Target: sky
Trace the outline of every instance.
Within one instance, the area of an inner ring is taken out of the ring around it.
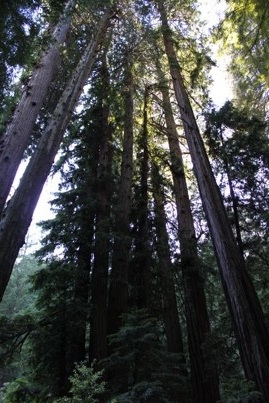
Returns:
[[[29,229],[26,241],[29,246],[26,253],[30,253],[35,250],[40,246],[39,242],[42,237],[41,229],[37,224],[38,222],[52,218],[53,214],[51,210],[49,201],[53,198],[53,193],[58,191],[59,176],[54,177],[49,176],[44,187],[33,217],[32,223]],[[217,51],[217,46],[211,49],[213,53],[213,59],[217,61],[216,66],[212,68],[211,74],[213,81],[210,91],[210,94],[216,106],[221,106],[227,100],[232,98],[232,90],[226,70],[227,65],[227,61],[224,56],[220,56]],[[200,0],[200,4],[201,16],[207,23],[204,30],[210,30],[211,27],[219,21],[225,10],[225,2],[222,0]],[[23,169],[21,169],[16,179],[16,183],[20,182],[18,178],[22,175]]]
[[[227,70],[228,64],[228,60],[227,56],[220,55],[218,51],[218,44],[211,48],[213,54],[213,58],[216,62],[216,67],[213,67],[211,71],[211,75],[213,82],[211,89],[210,94],[216,106],[220,106],[224,104],[227,100],[232,98],[232,86],[228,76]],[[202,20],[206,21],[205,31],[209,32],[212,27],[218,23],[223,16],[226,10],[227,6],[226,2],[223,0],[200,0],[200,8],[201,16]]]

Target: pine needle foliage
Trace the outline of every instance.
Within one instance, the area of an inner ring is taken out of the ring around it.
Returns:
[[[59,399],[54,403],[99,403],[98,396],[104,392],[105,388],[105,382],[101,380],[102,378],[103,371],[94,371],[94,363],[89,367],[84,363],[80,363],[82,364],[77,364],[70,379],[71,386],[70,391],[71,397],[64,397]]]
[[[118,332],[110,337],[110,348],[115,350],[104,363],[108,373],[114,373],[108,384],[109,391],[115,402],[176,402],[178,401],[187,403],[190,395],[188,377],[178,354],[168,353],[165,348],[165,342],[160,325],[157,320],[150,315],[146,309],[135,309],[124,317],[124,324]],[[121,394],[122,388],[122,380],[117,376],[119,367],[125,369],[127,391]]]

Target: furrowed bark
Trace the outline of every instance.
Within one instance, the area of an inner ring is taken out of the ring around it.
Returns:
[[[235,334],[246,378],[255,382],[265,401],[269,401],[269,346],[268,342],[269,336],[261,306],[251,280],[246,270],[243,258],[238,247],[225,211],[222,198],[211,168],[209,160],[198,127],[184,83],[174,47],[171,33],[168,23],[163,1],[157,1],[161,17],[163,38],[166,52],[168,59],[176,97],[180,112],[185,134],[187,140],[200,193],[207,219],[219,267],[225,294],[233,322]]]
[[[155,163],[152,163],[152,187],[154,200],[155,222],[156,232],[157,238],[156,243],[159,262],[160,281],[163,303],[163,315],[167,345],[167,351],[180,354],[183,359],[184,357],[183,340],[178,311],[172,265],[170,254],[169,241],[169,237],[167,232],[166,223],[165,205],[163,191],[161,185],[161,179],[158,167]]]
[[[3,210],[11,188],[12,184],[33,130],[35,122],[45,99],[51,81],[57,70],[60,60],[60,52],[59,47],[65,40],[70,27],[72,12],[76,3],[76,0],[69,0],[66,6],[63,14],[53,32],[51,43],[46,51],[42,55],[23,91],[21,98],[15,110],[13,117],[4,134],[2,142],[0,146],[0,215]]]
[[[139,309],[150,309],[150,297],[149,293],[150,289],[149,285],[150,273],[149,233],[148,218],[148,185],[149,163],[148,134],[148,113],[149,107],[148,103],[149,97],[149,88],[146,86],[144,96],[143,119],[140,142],[141,151],[140,164],[140,186],[138,200],[137,232],[135,236],[135,254],[133,266],[130,275],[132,278],[131,282],[133,282],[133,294],[131,297],[132,303]]]
[[[125,78],[124,85],[125,89],[124,98],[125,111],[124,120],[124,131],[123,150],[121,168],[121,174],[115,228],[115,235],[113,247],[112,268],[110,276],[110,281],[108,307],[108,334],[116,333],[119,329],[121,324],[121,315],[127,312],[128,296],[128,266],[130,245],[131,243],[129,229],[129,217],[131,205],[131,192],[133,165],[133,111],[134,107],[133,102],[133,75],[131,70],[132,66],[131,55],[127,55],[125,70]]]
[[[86,49],[61,97],[52,117],[40,141],[36,150],[27,167],[19,186],[4,212],[0,225],[0,299],[2,299],[3,295],[11,274],[14,263],[20,248],[23,245],[26,234],[32,219],[33,213],[61,142],[72,112],[77,102],[93,66],[96,56],[103,41],[110,19],[115,15],[115,11],[110,9],[104,15],[98,25],[96,35]]]
[[[90,327],[89,358],[91,363],[95,359],[100,360],[107,357],[107,298],[108,280],[110,232],[111,189],[112,151],[111,141],[112,137],[112,128],[109,124],[109,107],[105,93],[100,103],[101,118],[100,133],[100,150],[97,174],[97,196],[95,226],[96,227],[95,234],[94,259],[91,280],[91,304]],[[106,53],[103,58],[101,80],[102,78],[103,86],[107,90],[109,86],[109,75],[106,60]]]
[[[160,87],[162,93],[163,101],[163,106],[167,129],[167,134],[171,160],[171,166],[176,202],[179,232],[179,236],[181,257],[181,264],[184,292],[184,299],[187,325],[189,352],[191,368],[191,377],[193,388],[193,393],[194,401],[198,403],[214,403],[220,398],[219,394],[218,377],[216,365],[213,355],[206,351],[205,346],[210,334],[210,324],[207,310],[206,299],[204,289],[204,283],[199,260],[195,231],[183,161],[182,154],[179,143],[176,126],[170,101],[169,90],[165,84]]]

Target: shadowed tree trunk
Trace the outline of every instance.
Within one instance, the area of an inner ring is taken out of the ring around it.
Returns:
[[[169,92],[167,85],[163,85],[160,87],[162,94],[164,111],[167,128],[167,134],[171,159],[171,166],[176,203],[178,220],[181,262],[184,291],[184,299],[186,315],[188,335],[188,340],[194,399],[196,403],[213,403],[219,400],[218,378],[217,371],[213,356],[205,348],[206,342],[210,334],[210,325],[208,315],[204,290],[204,283],[199,260],[193,220],[187,184],[184,169],[182,154],[179,144],[176,126],[170,101]]]
[[[168,23],[163,1],[157,0],[162,22],[162,30],[165,48],[168,59],[176,97],[180,112],[185,134],[189,147],[203,205],[206,215],[219,267],[226,298],[230,311],[246,378],[255,382],[265,401],[269,401],[269,356],[268,331],[266,327],[262,310],[258,298],[246,269],[242,255],[238,247],[226,214],[222,198],[211,168],[209,161],[184,84],[173,43],[172,36]]]
[[[31,222],[33,213],[45,182],[61,142],[72,112],[83,89],[83,87],[90,73],[97,54],[101,45],[111,18],[115,15],[114,10],[108,10],[104,14],[97,27],[97,32],[91,43],[87,47],[58,103],[53,115],[41,139],[35,152],[28,165],[18,188],[4,212],[0,225],[0,242],[1,246],[0,255],[0,301],[9,280],[12,269],[20,248],[23,244],[28,229]]]
[[[0,145],[0,214],[2,212],[8,196],[16,173],[33,130],[36,119],[41,109],[53,77],[59,67],[60,57],[59,45],[65,41],[70,25],[71,17],[76,1],[70,0],[67,4],[58,24],[53,31],[51,43],[46,51],[42,55],[23,91],[21,98],[15,110],[13,117],[4,134],[3,139]]]
[[[155,219],[155,223],[157,239],[156,241],[160,275],[160,283],[162,292],[163,306],[163,315],[167,345],[167,349],[169,352],[178,353],[183,357],[184,351],[182,334],[179,319],[173,274],[173,270],[170,255],[169,239],[166,226],[166,218],[164,206],[164,198],[160,174],[156,164],[152,162],[152,182],[154,202]]]
[[[148,100],[149,88],[145,88],[144,98],[143,119],[143,123],[142,130],[140,134],[140,153],[139,158],[140,170],[140,180],[137,205],[137,219],[135,239],[134,261],[132,263],[131,275],[133,290],[133,294],[131,297],[132,303],[138,308],[149,308],[149,296],[150,286],[149,282],[150,274],[150,262],[148,216],[148,182],[149,162],[148,139]]]
[[[124,106],[125,110],[124,117],[124,134],[120,184],[119,189],[118,204],[116,210],[115,227],[114,232],[115,234],[113,247],[112,268],[110,276],[109,298],[108,305],[108,333],[112,334],[117,332],[121,324],[121,320],[120,316],[126,312],[128,301],[128,268],[130,244],[131,244],[129,226],[129,218],[131,203],[131,192],[133,164],[133,80],[131,54],[127,54],[125,63],[124,98]]]
[[[234,188],[231,174],[230,163],[229,159],[227,156],[223,158],[223,162],[225,167],[226,172],[228,181],[228,185],[232,204],[233,215],[236,238],[238,245],[240,251],[244,259],[244,250],[242,238],[241,233],[240,222],[239,218],[238,205],[238,201],[234,191]],[[222,145],[223,149],[225,146],[222,131],[220,134],[220,138]]]
[[[103,94],[99,110],[100,116],[100,144],[99,161],[97,175],[97,189],[96,224],[94,254],[94,260],[91,281],[91,304],[90,327],[90,334],[89,357],[91,362],[95,359],[100,360],[107,357],[107,299],[108,277],[109,255],[110,229],[110,218],[111,180],[112,152],[111,141],[112,131],[108,121],[109,115],[109,107],[105,95],[108,90],[109,84],[109,80],[108,71],[104,54],[102,65],[101,76],[103,87]]]
[[[83,206],[79,214],[80,220],[80,227],[78,241],[77,259],[75,285],[74,308],[74,313],[72,333],[69,345],[69,367],[67,371],[69,377],[74,369],[74,363],[78,363],[84,361],[87,355],[86,346],[86,331],[88,323],[89,311],[89,298],[90,274],[92,266],[91,257],[93,253],[94,232],[96,212],[96,201],[94,195],[96,192],[97,170],[98,168],[96,162],[99,156],[99,145],[100,141],[99,134],[100,127],[96,127],[96,132],[90,124],[82,135],[82,143],[84,147],[83,157],[80,169],[82,180],[79,193],[80,205]],[[90,119],[95,115],[94,110],[91,116],[85,116],[85,120]]]
[[[78,261],[76,267],[75,292],[73,304],[74,306],[74,314],[69,346],[68,345],[67,366],[66,370],[68,379],[73,372],[75,363],[79,363],[85,360],[86,354],[86,332],[88,313],[89,280],[90,272],[90,256],[92,249],[91,238],[94,220],[94,215],[88,214],[85,218],[85,224],[89,225],[81,230],[81,237],[78,254]]]

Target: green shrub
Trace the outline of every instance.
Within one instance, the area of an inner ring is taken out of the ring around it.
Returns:
[[[237,379],[233,378],[226,382],[221,385],[221,389],[222,402],[229,403],[257,403],[262,402],[261,396],[260,392],[256,391],[254,382],[248,381],[244,379]]]
[[[13,381],[5,383],[3,387],[0,392],[0,402],[7,403],[36,403],[41,402],[39,395],[40,391],[28,382],[30,381],[25,378],[19,378]]]
[[[72,376],[69,378],[71,385],[70,393],[71,397],[64,397],[59,399],[54,403],[99,403],[97,397],[105,391],[105,382],[101,381],[103,371],[94,371],[93,365],[90,367],[88,367],[83,363],[77,365],[74,371]]]

